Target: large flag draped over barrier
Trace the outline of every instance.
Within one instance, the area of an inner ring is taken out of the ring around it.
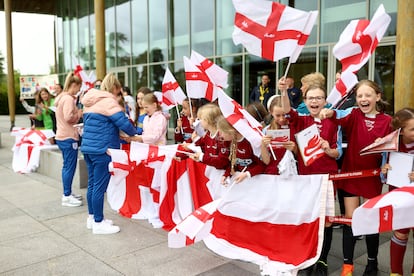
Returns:
[[[414,207],[414,187],[402,187],[368,200],[354,211],[352,221],[352,228],[354,235],[362,235],[378,233],[401,229],[414,227],[414,218],[412,215],[412,211]]]
[[[58,149],[57,145],[52,145],[48,139],[56,136],[52,130],[41,130],[26,128],[13,128],[11,135],[15,137],[15,143],[12,149],[13,153],[12,167],[15,172],[23,173],[27,173],[34,172],[39,167],[40,157],[40,151],[47,149]]]
[[[233,4],[236,10],[235,18],[234,22],[233,41],[235,45],[241,44],[246,48],[249,53],[263,58],[268,60],[275,61],[285,57],[290,57],[290,62],[295,63],[311,32],[317,18],[318,12],[316,11],[307,12],[292,8],[276,2],[264,0],[257,0],[253,1],[243,0],[233,0]]]
[[[339,40],[333,49],[333,54],[342,63],[342,72],[341,77],[336,83],[326,101],[335,106],[354,86],[358,82],[357,77],[355,74],[362,66],[364,66],[376,48],[379,42],[384,35],[391,21],[391,17],[386,13],[383,5],[381,4],[375,13],[371,21],[365,19],[357,20],[353,20],[349,23],[340,36]]]
[[[170,230],[169,243],[171,247],[184,247],[202,239],[210,249],[219,254],[229,258],[240,259],[258,264],[267,275],[276,275],[280,272],[294,275],[300,269],[313,263],[318,259],[321,249],[325,216],[333,216],[333,186],[326,175],[292,176],[286,177],[270,175],[255,176],[229,188],[221,185],[220,180],[224,172],[190,159],[178,161],[166,156],[164,162],[143,160],[137,165],[125,150],[111,150],[112,162],[111,161],[112,175],[108,189],[108,199],[110,206],[124,215],[133,218],[149,218],[148,209],[157,212],[166,230]],[[143,171],[137,167],[143,164],[150,167],[154,162],[163,164],[159,166],[152,166],[153,174],[147,174],[147,183],[151,183],[151,187],[159,186],[159,209],[153,207],[153,201],[142,198],[141,187],[146,185],[142,180],[136,180]],[[131,147],[131,151],[137,151],[138,147]]]

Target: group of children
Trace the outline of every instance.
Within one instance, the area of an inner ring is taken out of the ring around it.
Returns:
[[[285,79],[279,80],[278,87],[281,93],[269,100],[268,109],[271,119],[263,129],[263,135],[260,158],[256,156],[250,144],[223,116],[217,104],[211,102],[199,107],[199,100],[187,99],[183,102],[180,116],[177,120],[174,137],[176,142],[180,144],[191,153],[186,156],[181,155],[180,158],[188,157],[220,169],[226,169],[221,184],[228,182],[228,177],[234,175],[235,184],[258,174],[278,174],[277,166],[286,151],[291,151],[297,159],[299,174],[333,174],[339,172],[351,172],[372,169],[380,169],[383,165],[385,174],[388,166],[384,166],[381,154],[359,155],[360,150],[390,133],[393,129],[401,128],[400,151],[414,153],[414,109],[406,108],[397,112],[394,118],[384,113],[385,103],[382,99],[382,92],[377,84],[368,80],[361,80],[354,89],[356,106],[343,111],[327,108],[324,78],[321,82],[320,74],[313,73],[306,76],[302,84],[303,101],[300,112],[290,106]],[[361,203],[361,199],[369,199],[381,194],[383,184],[378,176],[338,180],[334,182],[336,189],[340,189],[344,195],[345,217],[351,219],[354,211]],[[310,165],[306,165],[299,151],[295,138],[295,134],[314,124],[318,127],[320,137],[319,144],[324,154]],[[402,275],[403,258],[408,238],[409,229],[395,231],[391,241],[391,272],[395,275]],[[343,247],[344,263],[341,275],[348,276],[353,274],[354,249],[356,240],[349,225],[343,225]],[[300,272],[306,275],[327,275],[327,259],[332,239],[332,226],[328,221],[325,226],[324,241],[320,258],[316,265]],[[368,257],[368,261],[363,275],[378,275],[378,262],[379,234],[365,235]],[[278,129],[289,129],[290,141],[274,144],[271,136],[266,134],[268,130]],[[157,108],[147,109],[149,119],[143,121],[143,136],[133,137],[129,140],[142,141],[147,129],[156,130],[156,125],[149,120]],[[343,155],[342,142],[342,133],[347,133],[348,145],[343,157],[343,165],[339,168],[337,160]],[[188,146],[190,142],[201,148],[201,152],[192,152]],[[137,96],[138,107],[142,106],[140,92]],[[259,109],[251,107],[257,114]],[[146,142],[157,144],[156,140],[150,141]],[[266,121],[262,113],[259,117]],[[197,131],[201,127],[205,132]],[[143,114],[138,109],[137,114]],[[409,177],[414,179],[414,173]],[[163,122],[162,127],[167,128]]]
[[[356,106],[343,111],[327,108],[325,83],[320,74],[312,73],[302,79],[302,94],[303,100],[300,111],[291,107],[287,91],[288,87],[284,78],[280,79],[278,83],[280,94],[272,97],[267,106],[268,114],[264,114],[255,106],[251,106],[250,112],[264,124],[260,156],[256,156],[249,141],[227,121],[216,103],[206,103],[198,99],[186,99],[182,104],[181,113],[176,123],[174,138],[188,153],[176,158],[189,158],[225,170],[221,183],[226,184],[232,176],[235,184],[259,174],[279,174],[278,164],[287,151],[291,151],[297,160],[299,174],[333,174],[339,172],[349,172],[382,168],[384,175],[390,167],[384,163],[381,154],[359,155],[360,150],[388,134],[394,129],[401,128],[400,151],[414,154],[414,109],[405,108],[395,113],[394,118],[384,113],[385,102],[381,98],[382,92],[376,83],[368,80],[361,80],[354,89]],[[131,103],[127,107],[123,100],[118,100],[125,112],[129,109],[129,114],[134,114],[129,120],[134,128],[135,136],[121,135],[126,142],[136,141],[156,145],[164,145],[167,141],[168,118],[162,110],[158,98],[150,89],[142,87],[138,91],[135,99],[136,105],[131,113]],[[65,194],[62,200],[62,205],[71,194],[69,182],[71,182],[73,166],[65,156],[76,156],[68,151],[77,140],[70,135],[63,133],[65,123],[72,125],[82,116],[73,105],[64,106],[60,103],[67,97],[68,102],[74,102],[74,95],[68,86],[56,101],[58,119],[56,140],[64,155],[64,172],[66,165],[67,176],[62,173]],[[334,182],[335,188],[344,194],[345,217],[351,219],[354,211],[361,203],[361,198],[369,199],[381,194],[383,184],[378,176],[338,180]],[[324,154],[310,165],[306,165],[299,151],[294,135],[315,123],[320,135],[318,143]],[[410,229],[402,229],[394,232],[391,242],[391,272],[395,275],[403,275],[402,264]],[[327,259],[332,239],[332,224],[325,223],[324,240],[320,257],[317,264],[300,272],[307,275],[327,275],[328,270]],[[353,275],[353,265],[354,249],[356,240],[349,225],[343,225],[343,247],[344,263],[341,276]],[[363,275],[378,275],[378,262],[379,234],[366,235],[368,262]],[[46,127],[48,123],[49,106],[53,106],[53,99],[42,91],[39,95],[43,112],[37,116],[43,119]],[[290,139],[281,143],[274,143],[270,131],[280,129],[288,130]],[[348,144],[340,169],[337,161],[343,153],[342,144],[342,132],[348,137]],[[112,93],[116,97],[123,97],[117,84],[113,89],[105,86],[100,89]],[[95,223],[103,222],[114,231],[111,222],[105,222],[102,213]],[[194,147],[190,147],[191,142],[195,146],[200,147],[201,151],[193,151]],[[88,187],[88,203],[92,199]],[[79,89],[80,83],[74,81],[74,85]],[[414,181],[414,172],[408,176]],[[101,118],[98,116],[89,116],[85,118]],[[82,203],[71,199],[78,206]]]

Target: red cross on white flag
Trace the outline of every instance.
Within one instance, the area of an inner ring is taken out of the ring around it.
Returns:
[[[162,85],[162,101],[161,105],[163,105],[168,110],[172,108],[178,104],[182,104],[183,100],[187,97],[186,96],[176,80],[170,70],[167,67],[164,77]]]
[[[200,54],[193,50],[192,50],[191,54],[190,59],[196,66],[208,76],[212,83],[224,89],[228,87],[228,72]]]
[[[234,25],[233,38],[234,44],[241,44],[246,48],[249,53],[269,60],[276,61],[286,57],[290,57],[290,63],[296,62],[298,57],[306,42],[317,18],[318,12],[314,11],[307,12],[292,8],[279,3],[265,0],[257,0],[253,1],[245,0],[232,0],[236,11]]]
[[[375,13],[371,21],[363,19],[364,20],[353,20],[349,23],[340,36],[338,43],[334,46],[333,51],[334,56],[342,63],[342,72],[349,70],[352,72],[357,72],[366,63],[384,35],[391,21],[391,17],[386,13],[383,5],[381,4]]]
[[[198,67],[188,58],[184,56],[183,58],[185,71],[187,94],[189,98],[204,98],[210,101],[214,101],[217,97],[217,91],[221,89],[221,88],[215,85],[205,72]]]

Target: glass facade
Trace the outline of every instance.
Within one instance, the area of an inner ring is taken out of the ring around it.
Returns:
[[[268,73],[271,78],[271,85],[275,86],[277,79],[284,75],[288,62],[286,58],[276,62],[271,62],[249,54],[241,45],[234,45],[232,37],[235,10],[231,1],[207,0],[105,0],[105,39],[107,71],[116,73],[119,78],[134,91],[143,85],[160,91],[165,69],[168,67],[185,91],[183,56],[189,56],[192,49],[212,60],[229,72],[229,86],[225,91],[244,106],[248,103],[249,91],[260,82],[261,74]],[[392,16],[392,21],[384,37],[367,65],[358,72],[359,78],[369,78],[379,83],[384,90],[386,98],[392,107],[394,91],[393,91],[397,2],[393,0],[282,0],[278,2],[306,11],[319,10],[319,17],[297,62],[290,66],[288,75],[294,77],[296,86],[300,87],[300,78],[307,73],[318,71],[326,75],[328,92],[333,85],[335,73],[341,66],[332,53],[332,49],[346,25],[353,19],[371,18],[380,4],[384,4],[385,10]],[[57,5],[56,36],[58,70],[63,81],[67,72],[73,69],[75,62],[81,64],[87,71],[96,69],[95,54],[95,21],[93,0],[59,0]]]

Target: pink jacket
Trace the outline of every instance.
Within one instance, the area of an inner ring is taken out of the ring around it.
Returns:
[[[148,115],[144,118],[143,125],[143,133],[142,135],[143,143],[158,145],[165,145],[166,143],[167,124],[167,120],[161,111],[157,111],[150,116]]]
[[[77,106],[75,102],[77,97],[71,95],[67,92],[63,92],[57,96],[55,100],[55,104],[56,110],[55,114],[56,118],[57,128],[55,139],[58,140],[65,140],[71,138],[77,141],[79,140],[79,134],[77,130],[73,125],[78,123],[79,119],[80,119]]]

